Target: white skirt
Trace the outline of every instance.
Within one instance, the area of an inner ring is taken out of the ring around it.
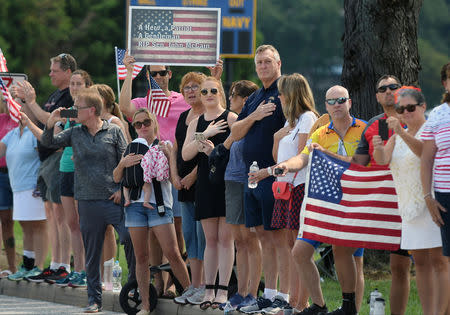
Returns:
[[[44,204],[40,196],[36,198],[32,196],[33,190],[25,190],[27,191],[13,192],[13,220],[20,221],[29,221],[46,220],[46,216]]]
[[[407,250],[426,249],[440,247],[442,247],[442,241],[440,229],[432,220],[431,216],[429,213],[428,208],[424,213],[409,221],[402,221],[401,249]]]

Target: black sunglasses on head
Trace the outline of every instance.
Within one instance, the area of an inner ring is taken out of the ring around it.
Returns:
[[[342,104],[346,102],[349,98],[343,97],[338,97],[340,98],[326,99],[326,103],[330,105],[335,105],[337,101],[338,104]]]
[[[156,77],[158,73],[161,76],[166,76],[169,70],[161,70],[159,71],[150,71],[150,75],[153,77]]]
[[[218,89],[214,88],[211,88],[209,91],[212,93],[210,94],[216,95],[218,93]],[[200,91],[202,95],[206,96],[208,93],[208,89],[203,89]]]
[[[392,91],[396,90],[401,87],[400,86],[399,84],[391,84],[387,85],[384,85],[377,88],[377,92],[383,93],[386,92],[387,88],[388,88]]]
[[[416,107],[422,105],[419,103],[415,104],[408,104],[405,106],[399,106],[395,108],[396,112],[400,114],[403,114],[406,109],[409,112],[414,112],[416,108]]]
[[[149,119],[145,119],[145,120],[141,122],[139,121],[137,121],[133,123],[133,127],[136,129],[140,129],[143,127],[141,126],[149,127],[151,124],[151,120]]]

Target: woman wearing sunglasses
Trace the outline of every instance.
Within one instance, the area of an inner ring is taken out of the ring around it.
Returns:
[[[446,308],[449,288],[449,279],[447,262],[442,254],[442,242],[438,226],[434,223],[425,203],[420,180],[420,157],[424,146],[420,138],[424,130],[426,103],[423,95],[420,89],[408,85],[396,91],[396,110],[399,118],[390,116],[387,120],[388,127],[394,130],[395,135],[390,138],[384,147],[380,136],[375,135],[372,140],[374,148],[374,160],[381,165],[389,164],[393,175],[395,188],[398,196],[398,206],[402,221],[401,249],[411,251],[416,267],[416,280],[419,294],[424,314],[443,314]],[[407,125],[407,130],[402,127],[400,120]]]
[[[182,157],[186,161],[198,158],[198,177],[196,186],[195,211],[196,220],[200,220],[205,234],[206,244],[204,259],[206,289],[203,301],[200,305],[200,309],[206,309],[210,306],[216,308],[227,300],[228,284],[231,273],[234,257],[234,250],[231,229],[225,221],[225,186],[224,181],[218,184],[210,182],[209,175],[208,155],[214,146],[224,142],[230,133],[230,126],[237,119],[237,115],[226,110],[225,94],[221,82],[213,77],[209,77],[200,85],[201,100],[205,110],[204,114],[190,122],[182,151]],[[215,295],[215,281],[219,269],[219,284],[216,297]]]
[[[139,291],[142,298],[142,310],[137,314],[142,315],[150,314],[149,295],[149,289],[150,275],[148,266],[149,262],[149,230],[153,231],[160,244],[164,254],[167,258],[176,277],[185,289],[190,285],[189,275],[178,248],[172,209],[173,200],[172,195],[172,186],[169,180],[160,181],[164,205],[164,215],[158,213],[154,189],[151,190],[150,203],[154,209],[152,210],[144,206],[144,193],[137,200],[133,200],[129,206],[125,208],[125,225],[129,230],[133,244],[136,261],[136,275]],[[155,115],[145,108],[141,108],[135,112],[132,123],[139,137],[145,139],[149,146],[157,145],[156,143],[159,127]],[[120,182],[124,174],[124,168],[140,164],[143,155],[130,153],[122,158],[113,173],[115,182]],[[171,145],[161,141],[158,145],[160,150],[163,151],[167,158],[170,158]]]

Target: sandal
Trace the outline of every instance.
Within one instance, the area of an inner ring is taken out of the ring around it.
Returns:
[[[13,274],[10,270],[4,270],[0,272],[0,279],[7,278],[9,275]]]
[[[204,302],[200,303],[200,309],[205,310],[209,308],[213,303],[213,302],[208,300],[206,301],[202,301]],[[205,290],[214,290],[216,286],[214,285],[209,284],[205,285]]]
[[[160,297],[164,299],[173,299],[177,296],[176,295],[173,291],[169,290],[168,290],[164,292]]]
[[[224,302],[219,302],[215,301],[211,304],[211,308],[214,309],[218,309],[222,304],[226,303],[226,301]],[[221,285],[217,285],[217,290],[222,290],[228,292],[228,286]]]

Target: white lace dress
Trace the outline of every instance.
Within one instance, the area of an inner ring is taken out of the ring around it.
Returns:
[[[401,248],[407,250],[433,248],[442,246],[442,241],[439,228],[432,220],[423,198],[420,175],[420,158],[414,154],[400,136],[396,135],[395,146],[392,155],[390,166],[393,176],[394,182],[398,196],[398,201],[399,211],[402,218],[402,225]],[[414,137],[419,139],[423,129],[423,125]]]

